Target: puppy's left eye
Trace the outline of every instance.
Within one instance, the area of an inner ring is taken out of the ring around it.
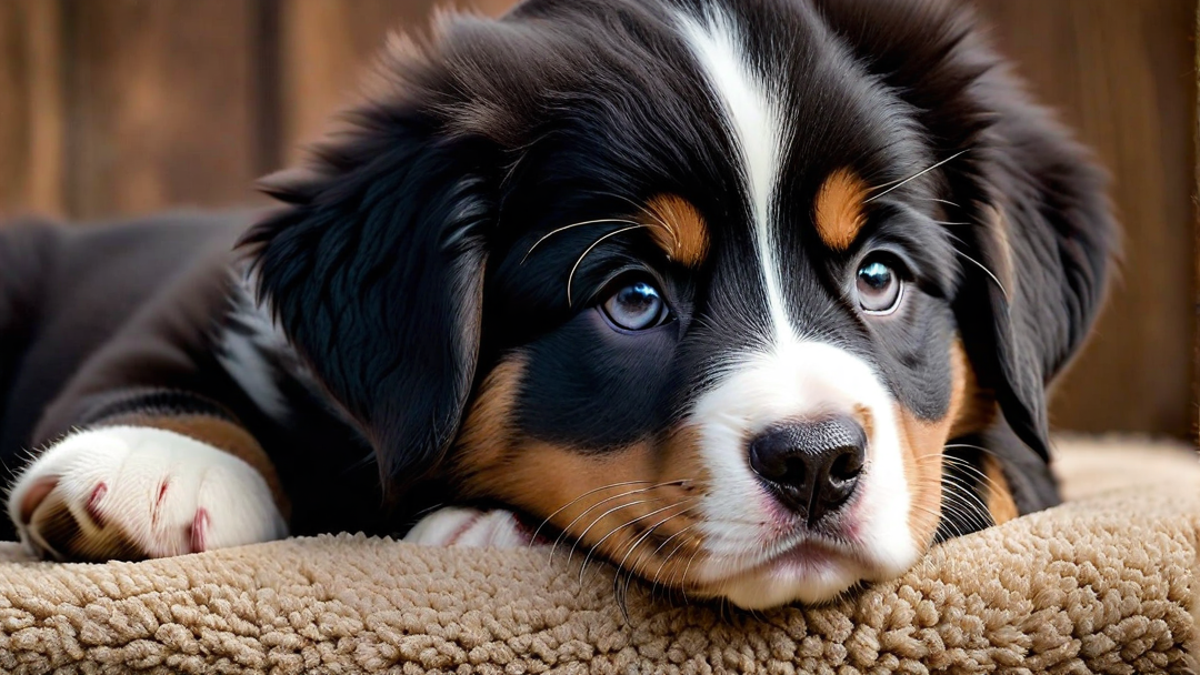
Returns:
[[[899,303],[902,293],[902,280],[893,268],[879,259],[868,259],[857,271],[856,288],[860,307],[868,314],[888,314],[895,310]]]
[[[647,329],[662,324],[668,315],[661,293],[655,286],[645,281],[637,281],[621,288],[602,304],[602,310],[613,324],[625,330],[636,331]]]

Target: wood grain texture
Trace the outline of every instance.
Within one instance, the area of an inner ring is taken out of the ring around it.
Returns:
[[[59,215],[64,211],[64,182],[62,46],[61,3],[57,0],[0,0],[0,215],[31,212]]]
[[[257,173],[252,58],[255,20],[253,0],[108,0],[71,2],[67,15],[68,93],[69,211],[76,217],[96,217],[191,205],[216,206],[245,203],[254,197],[252,182]]]
[[[1115,429],[1187,436],[1193,431],[1192,368],[1196,329],[1194,302],[1195,259],[1192,246],[1195,218],[1191,195],[1196,154],[1190,138],[1195,120],[1196,81],[1193,70],[1195,0],[979,0],[981,11],[996,22],[995,36],[1002,51],[1015,58],[1039,99],[1059,109],[1062,117],[1093,148],[1115,178],[1114,201],[1125,230],[1125,261],[1093,339],[1056,391],[1051,419],[1058,428],[1095,431]]]
[[[426,32],[434,0],[0,0],[0,216],[33,210],[86,218],[192,205],[213,207],[256,200],[253,179],[301,156],[299,148],[328,128],[332,114],[355,98],[369,64],[389,32]],[[1089,431],[1120,430],[1187,435],[1195,430],[1198,350],[1196,312],[1200,282],[1194,242],[1200,236],[1191,199],[1197,181],[1195,44],[1196,0],[977,0],[1002,50],[1016,59],[1038,97],[1056,107],[1115,175],[1114,199],[1127,230],[1124,268],[1093,341],[1059,388],[1052,414],[1056,427]],[[510,7],[512,0],[459,0],[451,4],[495,15]]]

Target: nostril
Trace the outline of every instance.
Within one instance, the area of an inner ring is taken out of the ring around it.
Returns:
[[[842,449],[830,467],[830,478],[846,482],[853,479],[861,473],[864,465],[863,454],[858,447],[847,447]]]
[[[788,440],[775,434],[768,434],[754,440],[750,445],[749,460],[750,464],[755,473],[768,480],[775,481],[786,481],[792,473],[798,470],[803,472],[804,468],[802,463],[797,461],[790,451]]]
[[[788,483],[799,485],[805,483],[808,477],[808,466],[806,461],[794,459],[788,462],[788,471],[785,477]]]

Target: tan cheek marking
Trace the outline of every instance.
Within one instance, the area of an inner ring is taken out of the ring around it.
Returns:
[[[658,450],[651,443],[642,443],[592,456],[579,449],[533,442],[513,453],[501,470],[488,477],[488,492],[541,518],[549,518],[553,527],[579,540],[578,551],[590,551],[624,567],[671,585],[686,584],[683,565],[702,543],[697,531],[687,529],[700,518],[697,507],[705,484],[699,454],[684,433]]]
[[[815,221],[818,233],[826,245],[837,250],[845,250],[853,243],[865,221],[863,205],[869,191],[866,185],[853,173],[847,169],[839,169],[828,176],[818,192],[815,204]]]
[[[707,224],[693,205],[680,197],[673,195],[660,195],[650,200],[645,208],[651,220],[649,231],[656,244],[664,250],[670,259],[691,267],[698,267],[706,258],[709,248],[709,236]]]
[[[993,391],[980,388],[977,377],[960,340],[955,340],[952,357],[961,364],[963,379],[962,401],[954,415],[949,437],[954,438],[982,431],[990,426],[995,420],[998,410]]]
[[[919,419],[909,410],[898,404],[895,409],[901,426],[900,435],[907,479],[912,497],[912,508],[909,518],[909,529],[918,547],[925,550],[931,543],[939,525],[942,503],[942,490],[943,452],[955,420],[959,419],[966,399],[969,365],[960,341],[956,340],[951,349],[952,389],[950,404],[943,420],[931,421]]]
[[[993,423],[998,412],[993,392],[980,388],[974,371],[960,341],[955,341],[955,358],[961,363],[964,376],[962,403],[957,412],[950,433],[951,438],[982,431]],[[989,479],[986,504],[994,523],[1001,524],[1018,516],[1019,512],[1012,497],[1009,485],[998,462],[993,457],[984,457],[984,473]]]
[[[646,441],[602,453],[521,438],[513,431],[512,414],[524,362],[520,358],[507,360],[487,377],[467,419],[455,453],[454,468],[465,496],[496,499],[513,505],[538,518],[549,518],[552,526],[582,540],[576,550],[587,551],[599,543],[596,553],[652,578],[657,571],[664,582],[682,583],[678,569],[700,545],[700,538],[685,528],[695,523],[699,513],[688,509],[697,504],[706,480],[696,434],[686,427],[674,430],[660,447]],[[668,554],[681,549],[686,553],[660,565]],[[663,539],[674,536],[661,550]]]
[[[942,458],[942,443],[938,443],[939,426],[917,418],[903,406],[897,405],[896,409],[900,423],[902,455],[905,465],[905,477],[908,483],[912,501],[909,517],[909,530],[919,549],[924,549],[929,546],[936,532],[940,517],[942,502],[941,485],[943,465]]]
[[[875,428],[874,419],[869,409],[865,406],[857,405],[854,409],[853,417],[859,423],[868,439],[873,438]]]
[[[281,513],[285,519],[290,517],[290,503],[283,489],[282,484],[269,457],[254,437],[242,427],[230,421],[208,415],[196,414],[160,415],[132,413],[107,420],[103,423],[107,426],[123,425],[154,428],[178,433],[224,451],[246,462],[264,478]]]
[[[501,462],[509,448],[514,424],[512,420],[525,368],[525,357],[517,353],[502,360],[485,379],[474,399],[459,434],[453,458],[455,469],[461,478],[469,482],[475,474],[485,472],[488,468]]]
[[[988,479],[988,494],[986,502],[993,521],[997,525],[1002,524],[1018,517],[1019,513],[1011,492],[1009,484],[1000,465],[994,458],[986,457],[984,461],[984,472]]]

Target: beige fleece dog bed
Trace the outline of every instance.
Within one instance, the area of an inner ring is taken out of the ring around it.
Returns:
[[[73,565],[21,562],[16,546],[0,545],[0,578],[0,673],[83,672],[287,673],[428,672],[482,673],[933,672],[1193,672],[1197,665],[1198,537],[1200,533],[1200,467],[1194,457],[1173,448],[1110,441],[1059,443],[1059,465],[1072,503],[940,546],[904,578],[821,609],[790,608],[752,614],[654,602],[635,584],[628,600],[628,623],[613,600],[611,568],[595,567],[583,580],[563,562],[547,564],[548,550],[437,549],[349,536],[301,539],[133,564]]]

